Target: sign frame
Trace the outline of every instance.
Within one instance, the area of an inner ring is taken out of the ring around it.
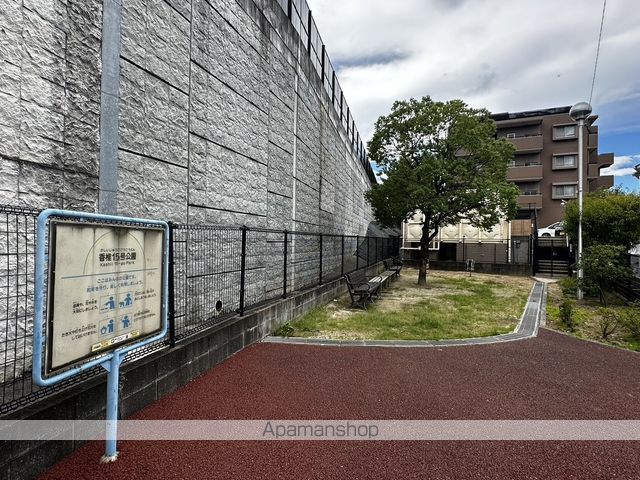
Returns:
[[[104,363],[112,358],[115,352],[122,356],[132,350],[161,339],[165,337],[168,330],[168,318],[169,226],[167,222],[162,221],[53,209],[46,209],[38,215],[37,226],[34,319],[33,368],[33,379],[36,384],[42,386],[52,385],[93,367]],[[49,264],[46,251],[48,224],[52,217],[75,220],[79,223],[87,222],[93,224],[97,223],[122,227],[144,228],[146,226],[162,227],[164,231],[163,245],[162,274],[161,328],[158,333],[136,339],[130,343],[120,345],[112,349],[96,353],[95,358],[57,369],[58,373],[48,374],[43,374],[43,349],[45,345],[43,332],[46,325],[43,313],[46,295],[45,288],[45,266]]]
[[[106,412],[106,441],[105,452],[100,462],[114,462],[117,458],[117,432],[119,385],[119,374],[120,366],[127,353],[148,344],[164,339],[168,330],[169,300],[169,274],[170,228],[167,222],[161,221],[55,209],[47,209],[40,213],[37,220],[36,241],[35,278],[34,286],[35,290],[33,333],[33,360],[32,377],[35,384],[45,387],[58,383],[99,365],[107,371]],[[96,352],[95,358],[67,366],[63,370],[51,375],[43,375],[43,360],[46,336],[44,313],[44,307],[48,286],[45,282],[45,269],[48,264],[47,251],[47,234],[50,221],[52,217],[74,220],[78,223],[86,222],[123,227],[127,226],[136,227],[140,229],[162,227],[163,233],[161,295],[161,329],[156,335],[152,332],[143,337],[137,337],[134,342],[119,345],[114,348]]]
[[[47,290],[45,299],[47,315],[45,321],[44,354],[44,377],[49,378],[59,372],[71,369],[75,366],[81,364],[94,357],[98,358],[115,349],[136,343],[158,334],[162,331],[162,307],[159,327],[148,333],[132,338],[96,352],[90,352],[67,363],[54,367],[52,366],[54,322],[54,311],[53,304],[55,297],[55,279],[56,238],[58,225],[85,226],[93,226],[106,228],[113,227],[120,229],[151,230],[159,231],[166,235],[161,225],[153,226],[148,223],[144,226],[129,224],[116,224],[101,222],[71,220],[58,216],[49,219],[49,245],[47,267],[48,265],[48,277]],[[164,294],[162,287],[162,276],[164,272],[164,265],[162,265],[161,280],[161,303]],[[163,239],[163,256],[164,254],[164,237]]]

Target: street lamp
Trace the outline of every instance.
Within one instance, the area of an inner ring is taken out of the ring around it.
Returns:
[[[578,210],[579,214],[578,229],[578,248],[577,252],[578,268],[577,277],[578,275],[578,285],[577,296],[578,300],[582,300],[583,296],[583,291],[581,285],[583,277],[582,256],[583,247],[582,228],[583,204],[583,183],[584,157],[583,134],[583,128],[586,120],[593,110],[588,102],[579,102],[570,109],[569,115],[574,121],[578,121]]]
[[[636,164],[634,168],[635,169],[635,173],[633,173],[633,177],[634,176],[640,180],[640,164]]]

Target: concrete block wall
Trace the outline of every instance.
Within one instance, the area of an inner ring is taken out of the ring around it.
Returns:
[[[194,223],[210,223],[364,235],[373,217],[361,197],[371,184],[354,154],[327,95],[292,25],[276,1],[191,0],[182,2],[123,0],[121,23],[119,141],[116,203],[118,212],[147,217],[162,216],[170,220]]]
[[[3,0],[0,6],[0,203],[43,208],[52,206],[93,211],[98,205],[99,148],[102,0]]]
[[[4,0],[0,12],[0,173],[0,202],[40,208],[53,207],[98,211],[192,223],[212,223],[343,234],[365,235],[373,217],[362,195],[371,185],[300,38],[277,0]]]

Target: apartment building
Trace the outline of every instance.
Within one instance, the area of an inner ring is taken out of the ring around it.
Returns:
[[[503,222],[488,231],[479,230],[464,222],[443,228],[430,245],[432,259],[443,261],[464,261],[471,258],[481,263],[499,263],[530,264],[533,256],[531,238],[535,223],[540,228],[562,220],[564,216],[564,202],[578,197],[578,124],[569,117],[570,106],[512,113],[503,113],[492,115],[497,125],[497,137],[506,139],[514,144],[516,151],[507,174],[509,180],[520,188],[518,217],[510,222]],[[598,116],[591,115],[583,132],[584,158],[584,193],[613,186],[613,176],[600,176],[600,170],[611,165],[613,161],[613,153],[598,154],[598,127],[594,124]],[[416,259],[421,235],[422,215],[417,211],[415,216],[403,224],[403,247],[405,258]]]
[[[518,198],[521,216],[529,217],[529,213],[535,210],[539,227],[544,227],[560,220],[564,217],[563,202],[577,197],[578,189],[578,124],[569,117],[570,106],[511,113],[500,113],[492,116],[497,125],[497,136],[509,140],[516,148],[515,156],[508,171],[508,179],[519,187],[521,194]],[[611,165],[613,161],[613,153],[598,154],[598,126],[594,124],[598,117],[593,115],[588,118],[583,133],[584,157],[584,184],[583,189],[585,193],[613,186],[613,176],[600,176],[600,170]]]

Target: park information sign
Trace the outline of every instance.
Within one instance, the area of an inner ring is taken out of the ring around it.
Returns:
[[[52,219],[50,223],[48,311],[45,372],[49,373],[75,364],[95,355],[158,333],[162,328],[162,293],[164,230],[160,228],[142,228]]]
[[[170,229],[167,222],[82,212],[48,209],[39,214],[37,224],[33,337],[33,381],[39,386],[51,386],[98,365],[107,370],[106,413],[106,449],[101,461],[110,462],[116,460],[119,378],[120,366],[128,353],[143,346],[163,339],[168,329],[168,304]]]

